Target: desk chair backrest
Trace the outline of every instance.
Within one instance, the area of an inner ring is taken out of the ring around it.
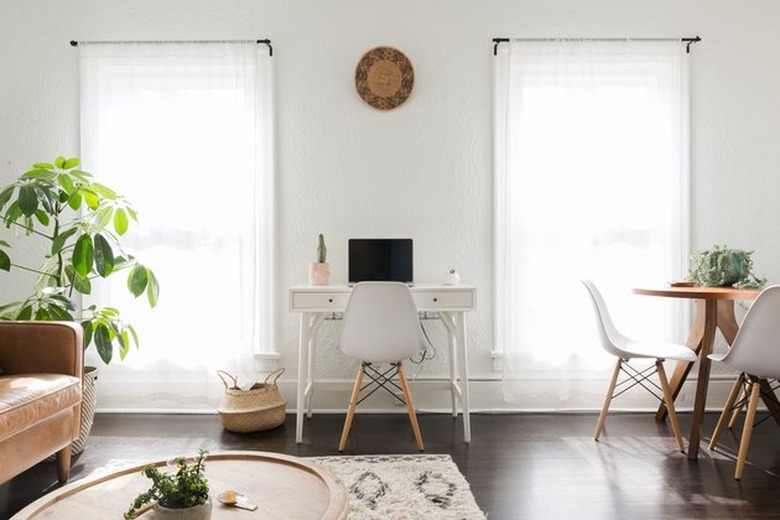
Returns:
[[[361,282],[354,286],[344,314],[339,347],[345,353],[358,359],[373,363],[393,363],[409,357],[424,349],[425,342],[418,316],[416,305],[407,284],[395,282]]]
[[[761,292],[748,311],[739,330],[731,348],[722,360],[735,370],[759,377],[775,379],[780,378],[780,285],[769,286]]]
[[[618,331],[614,325],[609,314],[607,307],[600,292],[592,281],[588,280],[581,280],[587,289],[597,317],[599,334],[602,345],[607,352],[616,356],[623,356],[624,352],[618,347],[631,341]]]

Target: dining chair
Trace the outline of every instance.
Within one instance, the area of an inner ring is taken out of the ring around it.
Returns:
[[[765,379],[780,379],[780,300],[780,285],[766,287],[755,300],[746,314],[730,349],[725,354],[710,354],[709,359],[722,362],[739,373],[725,404],[708,447],[715,451],[722,430],[728,421],[728,428],[733,427],[740,410],[747,404],[747,410],[740,442],[734,478],[740,481],[753,431],[758,403],[761,396],[761,381]],[[744,391],[743,397],[737,401],[740,390]]]
[[[425,348],[425,338],[420,324],[416,305],[407,284],[395,282],[361,282],[354,285],[345,310],[339,344],[340,350],[349,356],[359,359],[360,363],[350,399],[338,451],[343,451],[349,435],[356,406],[381,387],[406,405],[414,436],[419,450],[423,452],[424,446],[402,361],[416,354]],[[364,375],[371,380],[362,387]],[[394,390],[401,391],[403,398],[399,397]],[[397,374],[398,384],[393,380]]]
[[[587,289],[595,311],[600,339],[603,348],[617,358],[603,406],[597,424],[594,439],[598,441],[603,430],[607,414],[612,400],[636,385],[640,385],[665,404],[677,443],[681,451],[685,451],[683,440],[663,362],[667,360],[694,362],[697,356],[694,351],[684,345],[667,343],[635,340],[624,335],[615,328],[602,296],[595,284],[589,280],[581,280]],[[633,359],[655,359],[654,365],[648,368],[636,368],[628,363]],[[661,388],[649,378],[657,372]],[[621,371],[627,376],[624,380],[618,381]],[[661,396],[656,392],[661,390]]]

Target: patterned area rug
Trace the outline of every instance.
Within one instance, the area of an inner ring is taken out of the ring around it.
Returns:
[[[344,456],[308,458],[329,470],[343,482],[350,494],[350,520],[369,520],[453,519],[462,520],[485,519],[486,515],[478,508],[468,483],[449,455],[391,455],[387,456]]]

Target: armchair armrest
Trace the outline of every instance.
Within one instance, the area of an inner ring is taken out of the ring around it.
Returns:
[[[83,331],[81,325],[71,322],[21,321],[0,321],[0,370],[6,375],[33,373],[48,373],[65,374],[80,378],[83,374]]]

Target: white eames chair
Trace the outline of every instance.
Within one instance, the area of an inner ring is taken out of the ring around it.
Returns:
[[[593,438],[598,441],[603,429],[611,401],[633,386],[640,385],[658,398],[665,404],[676,440],[681,451],[685,451],[683,440],[670,389],[663,364],[664,360],[675,360],[693,362],[697,359],[695,352],[686,346],[677,344],[640,341],[626,337],[617,330],[613,324],[602,296],[593,282],[586,280],[582,280],[590,295],[597,318],[599,334],[602,346],[609,353],[618,357]],[[642,370],[632,367],[628,362],[635,358],[655,359],[654,367]],[[648,378],[657,372],[661,388]],[[617,382],[621,371],[627,375],[626,379]],[[661,396],[657,395],[656,390],[661,390]]]
[[[755,300],[747,313],[731,347],[724,355],[710,354],[709,359],[722,362],[740,373],[728,397],[708,447],[714,451],[722,430],[728,421],[729,413],[733,414],[728,426],[733,427],[739,413],[747,401],[748,406],[741,438],[734,478],[740,481],[748,451],[755,419],[758,403],[761,396],[761,381],[767,379],[780,380],[780,284],[765,288]],[[737,402],[737,396],[744,387],[744,397]]]
[[[354,385],[338,451],[344,451],[357,404],[380,388],[385,388],[395,399],[400,399],[387,385],[402,392],[417,445],[420,451],[425,450],[403,366],[402,360],[417,354],[425,348],[425,340],[419,320],[416,305],[407,284],[394,282],[363,282],[355,284],[345,310],[339,346],[344,353],[360,360],[360,365]],[[371,380],[362,387],[364,374]],[[398,374],[398,385],[392,380]],[[366,394],[361,400],[360,393],[367,390]],[[390,364],[388,368],[374,366]]]

